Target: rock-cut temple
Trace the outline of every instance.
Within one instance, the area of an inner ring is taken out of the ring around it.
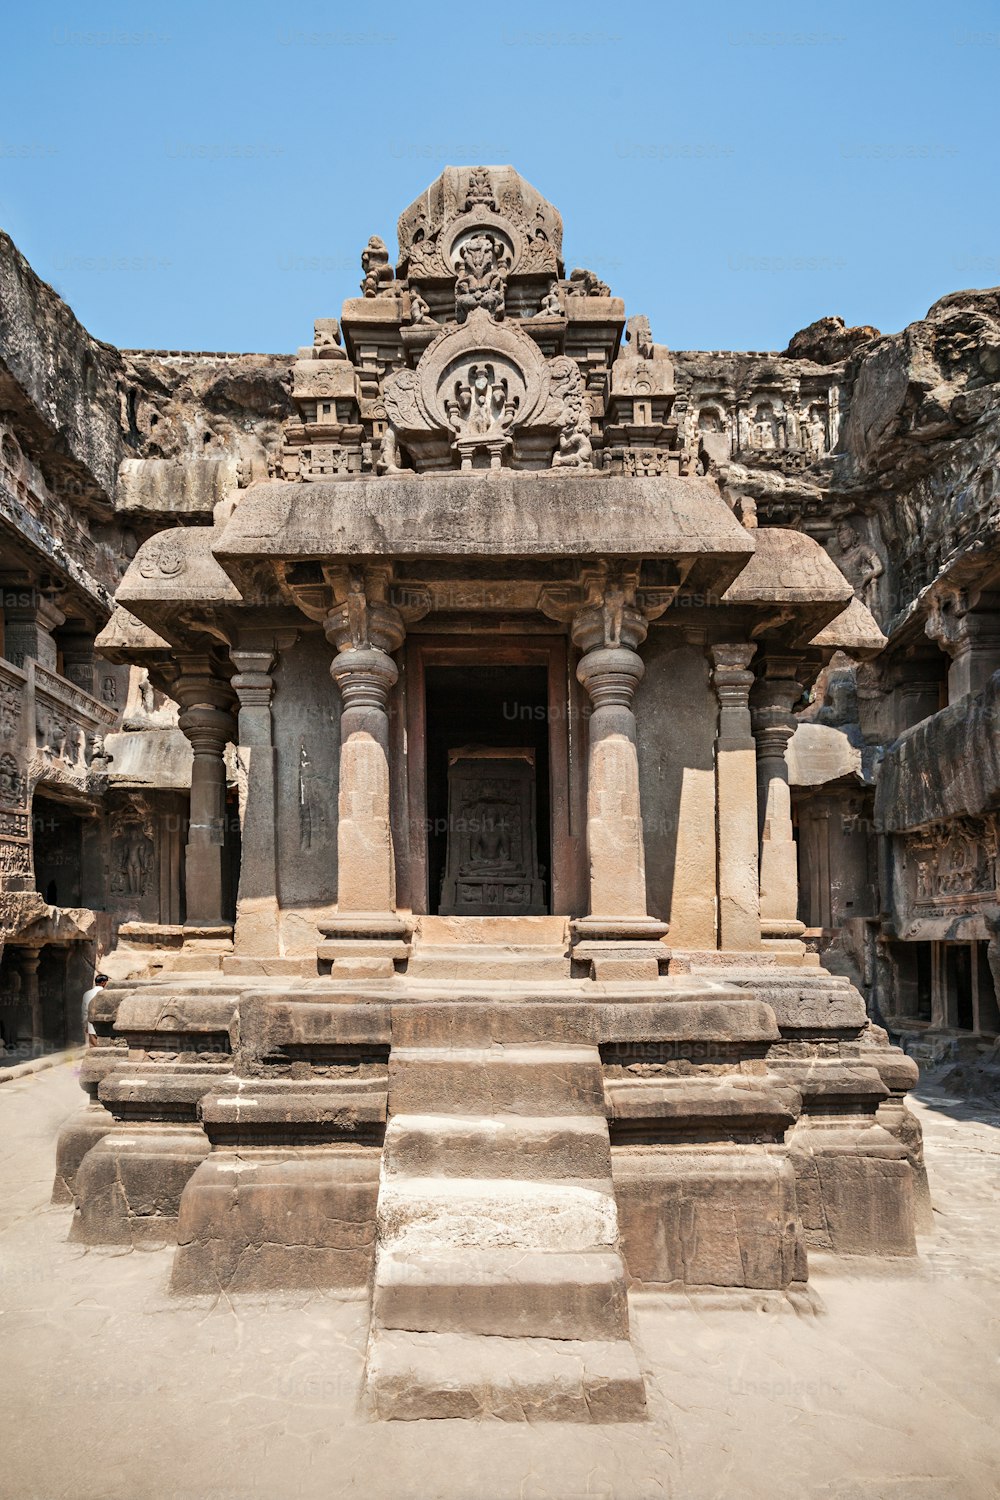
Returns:
[[[809,1304],[809,1256],[911,1257],[930,1208],[918,1126],[905,1103],[921,1048],[985,1045],[997,1033],[996,706],[1000,600],[994,468],[1000,352],[999,293],[956,293],[898,336],[823,318],[778,354],[669,352],[591,270],[565,270],[560,213],[510,167],[450,167],[400,215],[396,265],[377,236],[362,252],[363,285],[295,356],[119,350],[93,340],[8,242],[0,260],[0,513],[5,628],[0,656],[0,1024],[5,1048],[63,1046],[81,1037],[80,997],[99,966],[112,980],[91,1004],[84,1105],[60,1138],[55,1200],[75,1204],[70,1238],[86,1245],[172,1244],[171,1290],[190,1296],[323,1288],[369,1299],[371,1336],[359,1394],[375,1419],[446,1416],[634,1420],[645,1408],[641,1355],[629,1338],[630,1289],[748,1293]]]

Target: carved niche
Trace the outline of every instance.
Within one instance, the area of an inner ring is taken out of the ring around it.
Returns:
[[[960,819],[944,827],[931,830],[907,841],[905,856],[906,865],[912,873],[911,885],[914,911],[922,915],[960,916],[997,900],[997,828],[994,820]]]
[[[24,783],[18,763],[10,753],[4,753],[0,758],[0,805],[11,808],[18,808],[24,806]]]
[[[0,739],[10,740],[15,738],[19,729],[21,713],[21,691],[18,686],[12,683],[0,681]]]
[[[457,459],[462,469],[497,468],[518,460],[527,468],[551,464],[591,467],[590,435],[591,415],[580,368],[567,355],[546,360],[533,340],[513,324],[498,323],[482,306],[475,308],[461,327],[442,331],[425,350],[414,370],[400,369],[386,379],[383,395],[388,426],[382,449],[381,466],[385,473],[399,472],[399,446],[406,447],[420,470],[451,467]]]
[[[158,887],[155,835],[156,827],[154,815],[142,799],[137,799],[130,808],[115,819],[110,852],[110,891],[116,907],[140,911],[143,899],[157,893]]]
[[[546,913],[543,884],[538,871],[535,807],[535,767],[533,750],[469,746],[449,752],[448,781],[448,837],[445,872],[439,909],[441,915],[534,915]]]

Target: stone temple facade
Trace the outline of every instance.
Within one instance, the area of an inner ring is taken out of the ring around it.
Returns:
[[[362,1390],[374,1417],[477,1416],[633,1419],[644,1410],[643,1377],[628,1335],[630,1287],[807,1298],[809,1253],[910,1257],[930,1211],[918,1129],[904,1102],[918,1071],[906,1048],[985,1047],[997,1032],[1000,568],[997,450],[1000,291],[956,293],[898,336],[823,319],[778,353],[669,353],[591,271],[564,269],[560,214],[510,167],[449,168],[400,216],[397,264],[377,237],[364,249],[362,287],[296,356],[116,350],[93,341],[8,242],[0,262],[0,506],[5,607],[0,686],[1,1025],[6,1049],[65,1045],[81,1037],[80,997],[98,963],[113,979],[90,1007],[97,1040],[82,1068],[88,1102],[61,1135],[54,1199],[76,1205],[70,1237],[86,1245],[175,1244],[171,1287],[184,1295],[321,1286],[371,1298],[371,1334]]]

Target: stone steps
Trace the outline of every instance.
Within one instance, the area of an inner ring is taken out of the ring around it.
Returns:
[[[627,1422],[641,1420],[646,1413],[643,1380],[633,1349],[626,1339],[610,1341],[556,1340],[382,1330],[369,1352],[368,1389],[377,1418],[404,1420],[489,1417],[508,1421]]]
[[[389,1106],[377,1212],[378,1241],[366,1383],[376,1416],[401,1419],[488,1415],[510,1420],[633,1420],[644,1414],[643,1382],[629,1339],[627,1284],[620,1248],[600,1055],[597,1046],[520,1043],[487,1046],[443,1045],[438,1034],[433,1045],[394,1045],[390,1060]]]
[[[521,980],[552,980],[569,979],[571,970],[570,959],[565,945],[547,945],[528,943],[512,943],[499,946],[417,943],[412,950],[407,967],[407,978],[413,980],[444,980],[459,979],[464,982],[479,980],[503,983]]]

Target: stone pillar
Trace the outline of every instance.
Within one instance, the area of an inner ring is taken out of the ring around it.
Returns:
[[[24,1007],[30,1020],[31,1044],[33,1052],[39,1051],[44,1043],[44,1032],[42,1008],[38,977],[38,972],[40,961],[40,949],[22,949],[20,963],[23,981]]]
[[[757,647],[746,642],[712,646],[713,680],[720,707],[716,752],[719,948],[725,951],[755,950],[761,947],[759,896],[756,750],[747,698],[755,676],[748,668]]]
[[[574,956],[590,960],[595,977],[656,978],[668,954],[659,941],[668,928],[648,915],[635,716],[631,705],[645,669],[636,649],[648,632],[644,615],[609,588],[601,602],[584,607],[573,618],[572,639],[584,651],[576,673],[594,705],[588,721],[587,836],[589,915],[573,924],[577,937],[597,941],[583,950],[578,942]],[[616,943],[616,950],[597,945]],[[652,939],[658,948],[644,947]]]
[[[759,893],[762,942],[767,949],[804,956],[805,950],[801,937],[806,928],[798,918],[798,859],[793,830],[786,750],[797,724],[791,708],[801,695],[801,684],[795,679],[796,660],[767,656],[762,663],[752,694],[751,719],[756,746],[759,855]]]
[[[982,595],[973,600],[960,587],[942,588],[932,596],[930,612],[925,624],[926,635],[937,641],[951,661],[948,676],[948,702],[953,703],[965,696],[980,693],[1000,664],[1000,599],[996,594]]]
[[[249,960],[275,958],[280,952],[276,843],[276,768],[272,732],[273,669],[280,651],[290,645],[298,633],[291,631],[278,635],[253,633],[242,637],[229,653],[237,672],[231,681],[239,699],[238,748],[241,812],[241,864],[234,939],[237,958]]]
[[[193,757],[186,864],[186,923],[192,936],[223,937],[232,933],[226,853],[226,769],[224,757],[227,744],[235,739],[234,696],[229,683],[216,675],[206,657],[183,655],[179,658],[180,672],[172,691],[181,708],[178,724],[192,745]]]
[[[4,656],[14,665],[23,669],[26,661],[32,659],[53,673],[57,666],[57,646],[52,632],[64,623],[65,617],[52,600],[33,585],[26,583],[22,586],[7,586],[4,591]]]
[[[395,865],[391,819],[388,706],[390,693],[399,676],[391,653],[400,647],[406,632],[399,612],[378,595],[378,589],[358,576],[352,578],[347,598],[332,609],[323,623],[328,639],[338,649],[330,670],[342,698],[338,809],[338,902],[336,922],[322,926],[329,937],[350,940],[398,940],[407,933],[407,925],[396,912]],[[380,955],[392,972],[391,958],[403,956],[391,948]],[[342,948],[335,954],[320,947],[321,957],[338,957],[346,951]],[[372,972],[386,964],[376,961]]]

